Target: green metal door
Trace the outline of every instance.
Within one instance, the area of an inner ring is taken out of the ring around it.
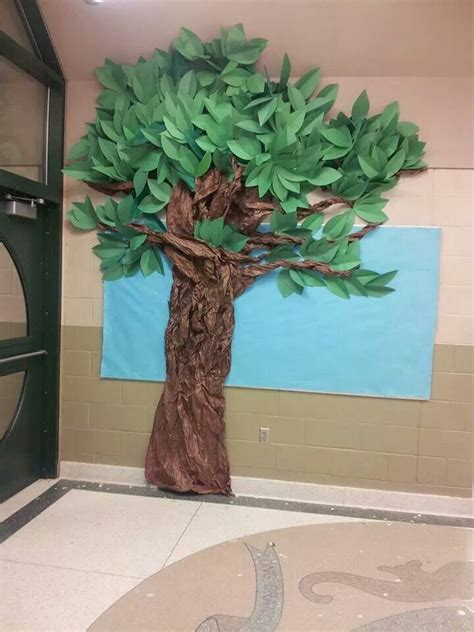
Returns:
[[[47,353],[45,349],[42,327],[43,304],[42,280],[44,267],[42,257],[44,225],[44,211],[39,212],[36,220],[6,215],[0,208],[0,263],[3,274],[5,292],[0,299],[3,314],[0,323],[0,402],[0,501],[42,476],[42,450],[44,427],[44,372]]]
[[[1,0],[0,9],[0,502],[40,477],[51,477],[57,475],[60,305],[62,164],[63,138],[64,81],[35,0]]]

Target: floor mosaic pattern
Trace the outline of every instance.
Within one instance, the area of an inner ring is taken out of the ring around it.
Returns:
[[[147,579],[124,596],[91,626],[91,632],[110,632],[120,630],[186,630],[198,632],[272,631],[346,631],[383,632],[395,630],[461,631],[474,629],[474,614],[469,607],[472,598],[473,580],[469,533],[461,528],[374,522],[351,523],[300,526],[253,535],[222,544],[189,557]]]

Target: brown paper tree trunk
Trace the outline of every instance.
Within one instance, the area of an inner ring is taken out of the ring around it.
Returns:
[[[224,402],[224,381],[230,370],[232,337],[234,328],[234,312],[233,301],[259,277],[285,266],[301,270],[316,270],[328,275],[333,274],[328,264],[311,261],[292,261],[282,260],[266,263],[251,254],[256,249],[301,242],[300,238],[260,232],[256,228],[274,207],[274,201],[259,198],[255,189],[244,187],[241,180],[242,169],[234,164],[234,177],[230,178],[216,169],[197,179],[195,191],[191,192],[183,183],[175,185],[167,210],[167,231],[162,233],[151,232],[142,226],[134,225],[135,229],[145,233],[150,243],[161,246],[173,266],[173,283],[165,342],[167,369],[164,392],[158,404],[146,459],[145,472],[147,480],[161,488],[182,492],[231,494],[229,463],[225,445]],[[250,238],[241,253],[217,248],[194,236],[194,226],[197,221],[222,217]],[[329,198],[302,211],[302,216],[321,211],[338,202],[340,198]],[[360,239],[375,226],[368,225],[350,238]]]
[[[234,326],[233,294],[231,288],[216,270],[212,276],[203,271],[201,280],[197,282],[188,278],[175,268],[173,274],[173,284],[170,303],[170,316],[165,338],[167,370],[165,387],[156,411],[154,425],[146,460],[146,479],[161,488],[202,493],[231,493],[229,463],[225,446],[224,413],[224,381],[230,369],[231,355],[231,343]]]
[[[169,321],[165,336],[165,346],[167,369],[164,391],[158,404],[146,459],[145,470],[147,480],[161,488],[182,492],[231,494],[229,462],[225,445],[224,409],[225,405],[223,386],[231,366],[231,344],[234,327],[234,299],[253,283],[257,275],[239,267],[246,257],[238,253],[220,251],[193,237],[194,224],[196,220],[237,213],[236,221],[241,227],[245,217],[245,203],[248,193],[241,185],[240,177],[232,181],[217,171],[211,171],[207,176],[197,181],[196,191],[192,195],[185,186],[175,186],[167,212],[167,231],[163,236],[165,253],[173,264],[173,284],[169,306]],[[251,209],[252,222],[259,222],[258,213]],[[270,205],[259,202],[267,214]]]

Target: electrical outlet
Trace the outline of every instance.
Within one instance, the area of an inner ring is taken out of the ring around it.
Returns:
[[[270,439],[270,428],[260,427],[259,432],[259,442],[264,443],[269,443]]]

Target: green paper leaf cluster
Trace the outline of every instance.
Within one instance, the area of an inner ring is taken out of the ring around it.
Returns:
[[[272,80],[266,69],[256,65],[267,43],[263,38],[248,38],[241,23],[221,31],[218,37],[207,42],[185,27],[167,51],[157,49],[149,59],[139,58],[136,64],[118,64],[108,58],[96,74],[103,89],[98,97],[95,121],[87,124],[84,136],[71,148],[64,172],[71,177],[94,184],[127,183],[128,194],[110,198],[94,206],[89,198],[73,204],[67,215],[72,225],[79,230],[99,230],[99,243],[94,250],[100,258],[105,280],[115,280],[141,271],[145,275],[163,271],[159,247],[152,245],[143,230],[166,232],[166,210],[176,186],[182,184],[194,192],[197,180],[214,167],[232,178],[236,162],[242,167],[244,186],[255,189],[259,197],[275,201],[269,224],[278,245],[267,249],[261,258],[268,263],[283,262],[276,279],[282,295],[301,294],[306,287],[322,287],[342,298],[353,296],[382,296],[390,292],[385,275],[363,271],[358,240],[351,236],[358,230],[357,223],[379,225],[386,221],[384,192],[396,185],[400,171],[422,169],[425,144],[419,140],[417,125],[400,119],[398,102],[389,103],[380,113],[372,112],[366,90],[357,97],[350,112],[333,114],[339,86],[332,84],[319,87],[320,69],[310,69],[293,82],[290,57],[285,53],[277,80]],[[194,236],[218,248],[240,253],[248,244],[250,238],[222,218],[195,222]],[[308,196],[316,189],[345,203],[335,213],[311,212]],[[331,265],[331,274],[290,268],[291,263],[308,261]],[[298,221],[298,211],[309,208],[303,221]]]
[[[220,247],[235,252],[239,252],[244,248],[248,241],[248,237],[238,231],[230,224],[225,223],[223,217],[211,220],[207,219],[195,223],[194,236],[206,242],[215,247]]]

